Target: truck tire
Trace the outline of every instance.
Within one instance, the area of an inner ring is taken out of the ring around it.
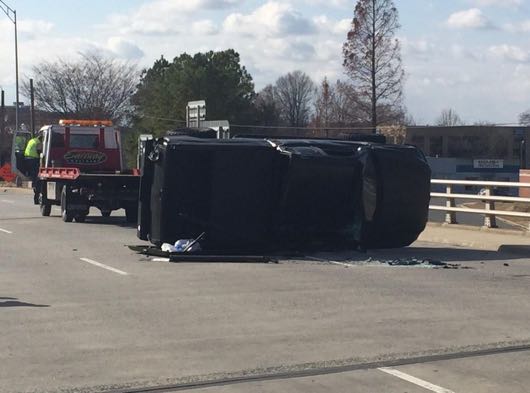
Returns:
[[[126,222],[129,223],[136,223],[138,220],[138,207],[135,205],[131,204],[131,205],[125,207],[126,218]]]
[[[51,204],[41,202],[40,207],[40,211],[42,216],[46,217],[50,216],[52,207]]]
[[[39,195],[39,201],[41,215],[45,217],[50,216],[51,212],[52,205],[51,204],[46,202],[46,200],[45,196],[41,193]]]
[[[63,186],[61,193],[61,215],[63,222],[72,222],[74,217],[72,212],[68,208],[68,201],[67,186]]]
[[[86,219],[87,215],[83,214],[79,214],[81,215],[76,215],[74,218],[75,222],[78,223],[84,223]]]

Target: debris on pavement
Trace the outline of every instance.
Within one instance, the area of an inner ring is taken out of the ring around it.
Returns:
[[[329,264],[338,264],[346,267],[365,266],[380,266],[403,267],[429,268],[434,269],[473,269],[470,267],[460,265],[462,264],[450,263],[432,259],[412,257],[389,259],[370,257],[367,259],[345,258],[334,258],[330,255],[323,257],[318,257],[308,256],[304,259]],[[304,258],[298,260],[302,262]]]
[[[246,255],[240,254],[236,255],[222,254],[214,254],[202,251],[200,249],[192,252],[183,251],[179,252],[171,252],[165,251],[153,246],[129,246],[127,247],[136,253],[150,257],[154,257],[149,260],[155,262],[190,263],[219,263],[223,262],[228,263],[277,263],[280,258],[264,255]],[[185,250],[191,246],[188,245],[183,248]]]
[[[405,258],[397,259],[389,261],[384,261],[390,266],[408,266],[423,267],[439,269],[467,269],[470,267],[464,267],[459,264],[453,264],[431,259],[420,259],[412,257],[413,258]]]

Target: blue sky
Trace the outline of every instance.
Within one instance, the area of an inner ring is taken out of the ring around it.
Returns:
[[[291,0],[287,1],[227,0],[93,0],[89,1],[63,0],[7,0],[11,7],[17,10],[19,22],[19,50],[21,76],[31,76],[31,67],[43,60],[53,60],[59,57],[75,58],[80,51],[95,50],[148,68],[161,54],[170,60],[181,53],[234,48],[241,54],[243,62],[253,76],[258,90],[284,73],[297,69],[305,71],[318,83],[325,75],[331,80],[345,79],[342,68],[341,47],[353,15],[355,0]],[[498,123],[515,123],[520,112],[530,108],[530,0],[395,0],[402,26],[398,36],[402,43],[403,64],[406,71],[405,95],[407,108],[419,124],[433,123],[443,108],[454,108],[466,122],[488,121]],[[9,102],[14,100],[13,26],[4,15],[0,13],[0,84],[6,91]]]

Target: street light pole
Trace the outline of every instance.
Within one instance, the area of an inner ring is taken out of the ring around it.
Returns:
[[[17,21],[17,17],[16,10],[13,11],[14,17],[15,39],[15,59],[16,81],[16,97],[15,120],[15,130],[18,131],[19,129],[19,79],[18,56],[18,46]]]
[[[16,85],[16,92],[15,115],[15,131],[18,131],[19,125],[19,84],[18,61],[18,49],[17,26],[17,19],[16,10],[11,9],[3,0],[0,0],[0,8],[14,24],[15,34],[15,63]]]

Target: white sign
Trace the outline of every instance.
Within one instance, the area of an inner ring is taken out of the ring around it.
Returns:
[[[504,160],[494,159],[476,159],[478,160],[474,160],[474,168],[477,169],[503,169],[504,167]]]
[[[197,120],[204,121],[206,118],[206,104],[204,100],[200,100],[202,101],[196,101],[188,102],[187,109],[187,118],[188,122],[197,122]]]

